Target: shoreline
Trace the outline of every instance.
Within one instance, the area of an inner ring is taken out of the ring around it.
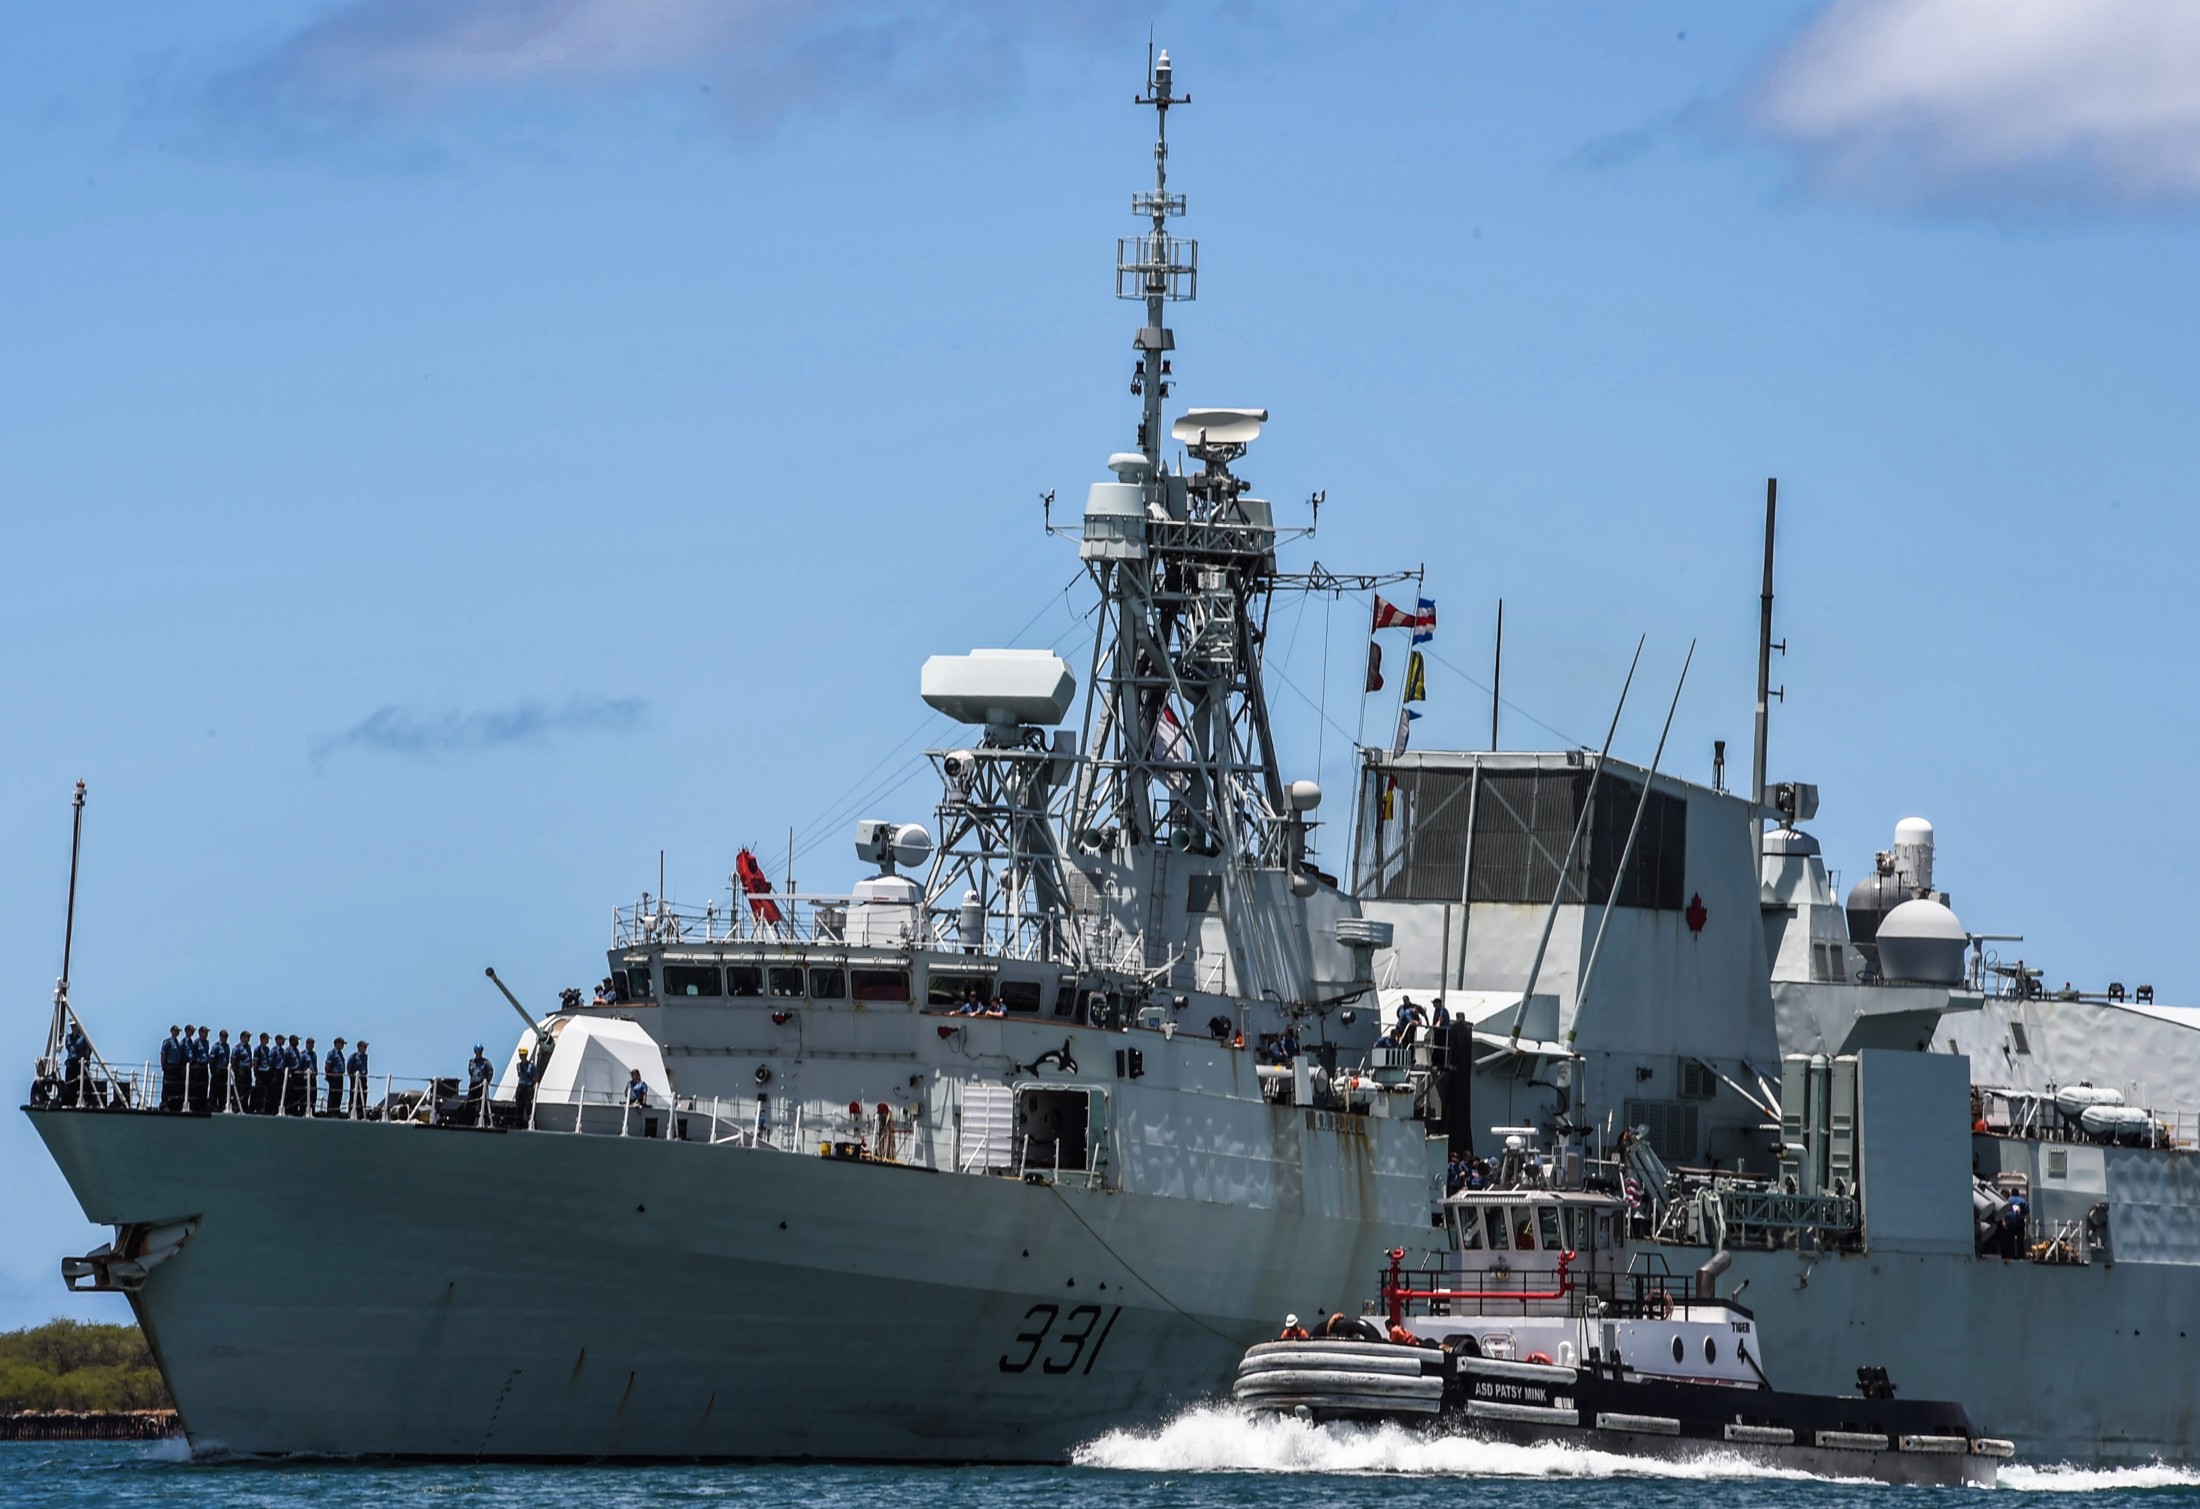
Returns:
[[[180,1435],[180,1422],[174,1409],[116,1411],[21,1411],[0,1415],[0,1442],[53,1441],[152,1441]]]

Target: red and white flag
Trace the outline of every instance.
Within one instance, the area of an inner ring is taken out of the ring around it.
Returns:
[[[1421,634],[1433,630],[1436,622],[1434,602],[1422,599],[1417,610],[1409,611],[1401,608],[1376,595],[1373,600],[1373,618],[1371,633],[1391,628],[1406,628]]]

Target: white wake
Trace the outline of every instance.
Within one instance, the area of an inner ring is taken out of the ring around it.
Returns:
[[[1805,1474],[1760,1466],[1718,1453],[1687,1461],[1666,1461],[1547,1444],[1523,1446],[1456,1435],[1436,1435],[1394,1425],[1313,1424],[1278,1415],[1253,1413],[1222,1405],[1200,1405],[1149,1431],[1113,1430],[1078,1448],[1072,1457],[1078,1466],[1136,1472],[1382,1473],[1429,1476],[1564,1479],[1643,1477],[1704,1481],[1746,1479],[1805,1478]]]
[[[2105,1491],[2200,1487],[2200,1471],[2160,1464],[2112,1469],[2087,1469],[2064,1465],[2034,1466],[2011,1462],[2002,1464],[1999,1476],[2000,1487],[2021,1492],[2086,1493]]]

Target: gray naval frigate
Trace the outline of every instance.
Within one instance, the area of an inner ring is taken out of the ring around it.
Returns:
[[[1163,53],[1142,99],[1159,123],[1142,233],[1118,243],[1117,294],[1144,306],[1134,339],[1135,445],[1111,456],[1073,531],[1099,603],[1084,679],[1051,652],[983,650],[926,661],[920,695],[969,732],[930,756],[941,786],[934,823],[863,821],[856,853],[875,872],[844,895],[783,894],[743,855],[730,907],[642,899],[615,912],[604,995],[527,1021],[491,1090],[389,1078],[348,1088],[337,1115],[252,1114],[213,1082],[163,1111],[155,1074],[99,1054],[63,984],[27,1112],[105,1243],[62,1264],[69,1285],[127,1295],[198,1451],[527,1459],[760,1458],[1033,1462],[1227,1389],[1240,1355],[1291,1311],[1359,1303],[1395,1248],[1432,1264],[1476,1238],[1446,1175],[1451,1155],[1549,1149],[1510,1164],[1532,1186],[1624,1192],[1628,1346],[1679,1346],[1692,1286],[1717,1282],[1777,1340],[1782,1389],[1833,1393],[1872,1367],[1913,1396],[1953,1399],[2031,1460],[2192,1460],[2200,1451],[2200,1156],[2192,1148],[2200,1037],[2188,1016],[2122,991],[2052,993],[1957,922],[1914,820],[1843,905],[1809,834],[1814,788],[1765,782],[1762,716],[1748,795],[1595,754],[1361,750],[1347,880],[1311,857],[1323,792],[1286,774],[1264,701],[1263,642],[1276,593],[1380,585],[1278,566],[1290,533],[1236,469],[1269,417],[1258,408],[1165,410],[1176,378],[1168,306],[1196,292],[1197,244],[1172,234],[1166,121],[1179,96]],[[1377,1035],[1410,995],[1451,1019],[1404,1042]],[[1529,1251],[1586,1244],[1530,1214],[1511,1235]],[[344,1189],[308,1223],[268,1188]]]

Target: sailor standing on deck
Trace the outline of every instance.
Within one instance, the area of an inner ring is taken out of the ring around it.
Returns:
[[[484,1053],[483,1045],[477,1042],[473,1047],[473,1056],[467,1064],[469,1098],[473,1103],[477,1125],[487,1125],[489,1120],[489,1108],[492,1068]]]
[[[254,1097],[251,1109],[258,1114],[266,1114],[273,1109],[273,1096],[279,1068],[279,1060],[271,1044],[270,1035],[263,1031],[251,1057]]]
[[[86,1084],[88,1065],[91,1052],[89,1042],[80,1025],[72,1019],[65,1043],[65,1105],[80,1106],[86,1103]]]
[[[518,1048],[516,1101],[519,1120],[522,1127],[531,1127],[531,1117],[537,1073],[536,1068],[529,1055],[529,1049],[524,1046]]]
[[[281,1114],[284,1109],[295,1056],[282,1035],[276,1035],[269,1050],[269,1070],[263,1092],[267,1114]]]
[[[217,1040],[212,1046],[209,1057],[210,1078],[209,1111],[220,1112],[228,1109],[231,1073],[230,1065],[231,1049],[228,1030],[222,1029]]]
[[[325,1115],[332,1118],[343,1114],[347,1058],[345,1047],[346,1040],[339,1036],[332,1040],[332,1045],[325,1058],[323,1069],[326,1091]]]
[[[195,1113],[209,1110],[208,1097],[211,1068],[211,1046],[208,1027],[199,1026],[195,1036],[187,1032],[186,1036],[189,1052],[189,1067],[187,1081],[187,1107]]]
[[[188,1051],[181,1042],[179,1027],[172,1024],[170,1038],[162,1041],[159,1054],[161,1075],[160,1105],[162,1110],[171,1111],[180,1109],[182,1103],[184,1070],[188,1062]]]
[[[282,1051],[282,1111],[285,1115],[306,1115],[312,1108],[312,1054],[297,1044],[297,1034],[293,1033]]]
[[[292,1098],[294,1114],[309,1117],[313,1115],[317,1101],[314,1085],[314,1077],[320,1061],[315,1045],[315,1039],[305,1038],[304,1046],[297,1050],[299,1065]]]
[[[351,1087],[350,1114],[354,1119],[364,1119],[366,1114],[367,1096],[367,1082],[369,1074],[368,1044],[367,1040],[359,1040],[346,1062]]]

